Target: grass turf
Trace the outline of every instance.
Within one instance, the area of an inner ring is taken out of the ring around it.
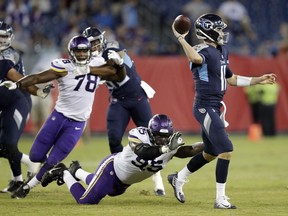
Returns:
[[[182,159],[174,158],[161,173],[163,178],[166,192],[166,197],[156,197],[153,192],[153,183],[151,178],[130,187],[125,194],[117,197],[106,197],[97,205],[78,205],[70,194],[65,185],[60,187],[53,183],[44,189],[40,185],[32,189],[26,198],[19,200],[11,199],[9,194],[0,194],[0,216],[29,215],[45,216],[60,215],[90,215],[113,216],[118,215],[125,216],[135,215],[140,216],[149,215],[180,216],[191,215],[214,216],[218,215],[249,216],[281,216],[287,215],[288,209],[287,170],[288,159],[286,155],[288,142],[288,136],[280,135],[274,138],[266,138],[256,142],[249,141],[245,135],[230,135],[234,145],[234,151],[231,162],[226,190],[231,202],[237,206],[237,210],[225,210],[213,209],[215,194],[215,160],[188,178],[190,182],[184,185],[186,200],[185,204],[179,203],[174,197],[172,188],[167,181],[167,175],[178,170],[185,166],[189,159]],[[90,144],[82,144],[76,147],[64,161],[67,166],[73,160],[79,160],[84,169],[93,172],[101,160],[109,154],[109,150],[106,136],[95,135]],[[1,174],[0,179],[0,185],[1,189],[7,185],[10,174],[8,162],[4,159],[0,159]],[[33,140],[29,137],[22,137],[18,147],[27,154]],[[184,135],[184,139],[187,144],[200,140],[201,137]],[[24,177],[26,174],[26,168],[23,164],[22,169]],[[124,138],[123,143],[128,141]]]

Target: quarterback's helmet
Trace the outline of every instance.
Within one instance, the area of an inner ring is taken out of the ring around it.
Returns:
[[[104,38],[105,31],[102,32],[101,30],[95,27],[87,27],[82,33],[82,35],[86,37],[90,42],[92,46],[92,54],[95,56],[101,56],[103,52],[106,47],[107,41],[105,37]]]
[[[11,26],[2,21],[0,21],[0,51],[1,51],[8,48],[9,47],[10,47],[14,37],[13,30]]]
[[[152,133],[153,140],[152,140],[154,144],[159,145],[164,145],[168,144],[169,137],[173,134],[173,124],[169,117],[167,115],[161,114],[155,114],[150,120],[148,126],[148,130],[149,128],[151,135]]]
[[[197,19],[194,24],[197,38],[200,39],[209,40],[221,45],[228,42],[229,37],[229,33],[227,32],[223,32],[223,31],[227,26],[224,22],[220,16],[213,14],[204,14]]]
[[[74,63],[83,65],[86,64],[90,61],[91,55],[91,45],[89,41],[86,37],[79,35],[81,36],[75,36],[69,41],[68,46],[68,52],[71,59]],[[78,50],[83,50],[87,51],[87,55],[85,56],[83,56],[77,55],[75,51],[77,51]]]

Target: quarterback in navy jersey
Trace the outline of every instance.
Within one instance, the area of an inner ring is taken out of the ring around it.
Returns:
[[[0,156],[8,159],[12,173],[12,178],[7,188],[0,191],[13,193],[23,183],[23,179],[21,169],[21,161],[28,166],[28,173],[27,178],[33,177],[38,170],[40,164],[31,162],[27,155],[19,151],[18,146],[18,142],[28,120],[32,105],[30,93],[36,95],[42,93],[42,90],[38,90],[37,86],[32,86],[28,89],[29,93],[23,90],[10,91],[4,87],[0,87],[0,97],[1,95],[0,104]],[[17,81],[25,75],[23,63],[19,52],[11,46],[14,36],[12,27],[3,21],[0,21],[0,83],[4,82],[7,80]],[[43,98],[46,94],[42,94]]]
[[[228,42],[228,33],[223,31],[227,26],[220,16],[213,14],[204,14],[197,19],[194,25],[197,38],[203,40],[203,43],[193,47],[188,44],[185,38],[189,31],[183,34],[179,34],[174,27],[174,22],[172,25],[172,29],[175,36],[181,45],[189,61],[195,84],[195,95],[193,109],[194,116],[201,126],[201,134],[204,144],[204,151],[195,155],[179,173],[168,175],[168,181],[173,187],[175,196],[180,203],[185,203],[185,197],[182,188],[189,175],[195,172],[209,162],[217,158],[216,169],[216,198],[214,204],[214,208],[221,209],[234,209],[237,207],[229,202],[225,192],[225,189],[231,155],[233,151],[233,146],[226,132],[225,127],[229,126],[225,119],[226,107],[223,98],[227,89],[227,83],[233,86],[246,86],[258,84],[274,84],[276,80],[276,74],[266,74],[259,77],[248,77],[233,74],[229,68],[228,49],[224,44]],[[224,110],[222,113],[219,109],[223,106]]]
[[[110,52],[119,52],[123,57],[123,61],[122,63],[126,69],[126,76],[124,80],[120,82],[113,82],[107,81],[105,82],[110,94],[110,103],[108,109],[106,118],[107,124],[107,129],[110,152],[113,153],[121,152],[123,148],[122,143],[122,138],[125,132],[131,118],[137,127],[142,126],[147,128],[149,120],[152,116],[152,112],[148,98],[152,98],[155,92],[147,83],[142,80],[137,71],[133,60],[131,59],[126,50],[121,50],[117,41],[107,41],[102,31],[95,27],[89,27],[84,30],[82,34],[89,39],[92,45],[92,53],[95,58],[103,57],[105,60]],[[153,175],[154,187],[154,191],[156,195],[165,195],[165,190],[160,172]]]

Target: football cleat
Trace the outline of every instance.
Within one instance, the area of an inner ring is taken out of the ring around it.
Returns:
[[[22,184],[11,196],[11,198],[22,199],[20,198],[25,198],[29,192],[30,190],[30,188],[28,184]]]
[[[82,168],[79,162],[77,161],[72,161],[72,162],[69,167],[68,170],[74,178],[78,181],[79,181],[81,180],[77,178],[76,175],[75,176],[77,170],[81,168]]]
[[[223,196],[221,197],[216,199],[214,203],[214,208],[217,209],[236,209],[236,206],[231,204],[231,203],[228,202],[228,198],[227,196]]]
[[[165,196],[165,191],[161,189],[156,189],[158,190],[154,191],[155,195],[158,196]]]
[[[3,193],[12,193],[16,191],[21,185],[23,185],[24,182],[23,181],[19,181],[11,180],[6,188],[2,189],[0,192]]]
[[[44,188],[45,187],[52,182],[57,180],[57,183],[59,186],[64,184],[63,175],[64,170],[67,170],[67,168],[64,163],[60,163],[56,165],[52,168],[53,169],[48,170],[43,176],[41,180],[41,184]]]
[[[174,194],[176,198],[179,202],[184,203],[185,201],[185,196],[182,190],[183,184],[184,186],[185,181],[179,181],[177,178],[177,173],[173,174],[168,175],[168,182],[171,184],[172,188],[173,186]]]

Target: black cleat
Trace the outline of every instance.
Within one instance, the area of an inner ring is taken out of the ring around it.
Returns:
[[[67,168],[64,163],[60,163],[56,165],[51,169],[49,170],[43,175],[41,182],[41,184],[44,188],[45,187],[52,182],[57,180],[57,183],[59,186],[64,184],[63,175],[64,170],[67,170]]]
[[[0,192],[3,193],[13,193],[20,187],[25,183],[23,181],[19,181],[11,180],[6,188],[2,189]]]
[[[11,198],[21,199],[26,197],[30,190],[30,188],[28,184],[22,184],[11,196]]]
[[[68,170],[74,178],[78,181],[79,181],[81,180],[77,178],[75,174],[78,169],[82,168],[79,162],[77,161],[72,161],[72,162],[69,167]]]
[[[165,196],[165,191],[161,189],[156,189],[158,190],[154,191],[155,195],[158,196]]]

